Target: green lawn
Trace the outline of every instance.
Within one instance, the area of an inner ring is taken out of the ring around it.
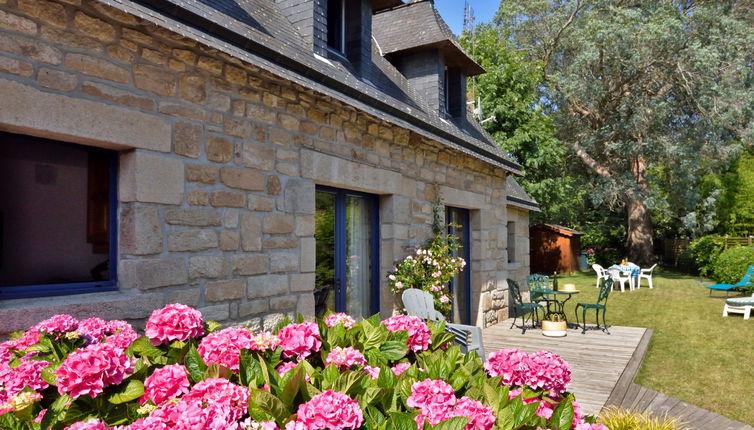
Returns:
[[[610,294],[606,316],[608,325],[646,327],[655,330],[641,370],[635,382],[644,386],[747,424],[754,424],[754,319],[744,321],[741,314],[733,314],[726,318],[722,317],[724,297],[708,297],[708,291],[698,278],[655,269],[654,289],[643,288],[633,291],[614,291]],[[559,284],[574,283],[581,292],[567,303],[566,310],[569,320],[574,319],[575,303],[596,301],[595,276],[593,272],[559,277]],[[593,310],[587,318],[593,325],[595,316]]]

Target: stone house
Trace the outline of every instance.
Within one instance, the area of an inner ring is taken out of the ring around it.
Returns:
[[[469,268],[454,282],[456,319],[484,326],[507,317],[507,278],[528,275],[528,212],[538,207],[513,180],[521,167],[508,159],[466,111],[465,78],[484,72],[460,47],[430,1],[370,0],[0,0],[0,259],[0,334],[22,329],[55,313],[143,321],[153,309],[175,301],[199,308],[208,319],[266,328],[297,311],[309,317],[324,309],[345,310],[357,316],[392,313],[395,305],[384,278],[391,265],[430,238],[434,199],[442,197],[445,216],[459,224]]]

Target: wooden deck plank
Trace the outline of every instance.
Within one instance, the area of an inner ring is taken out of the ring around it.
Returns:
[[[569,329],[567,336],[560,338],[544,337],[539,329],[529,329],[522,335],[520,329],[509,329],[511,320],[483,330],[485,350],[489,353],[501,349],[520,349],[530,353],[546,349],[560,356],[569,363],[572,371],[572,381],[569,388],[587,414],[596,415],[606,406],[611,405],[640,412],[648,412],[659,417],[667,413],[669,417],[677,417],[691,429],[706,430],[754,430],[754,428],[633,383],[634,379],[640,368],[652,335],[652,330],[636,327],[610,327],[611,335],[598,331],[590,331],[582,335],[580,330]]]
[[[588,331],[585,335],[576,329],[569,329],[567,337],[559,338],[544,337],[539,329],[529,329],[522,335],[520,330],[510,330],[510,320],[484,330],[484,340],[485,348],[488,353],[502,348],[523,350],[531,353],[541,350],[548,350],[562,357],[572,368],[572,382],[568,389],[575,393],[585,412],[589,414],[597,414],[602,408],[636,350],[637,346],[646,333],[646,329],[633,327],[611,327],[611,335],[598,331]]]

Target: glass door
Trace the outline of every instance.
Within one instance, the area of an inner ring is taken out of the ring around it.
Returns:
[[[447,207],[446,214],[446,219],[448,227],[448,234],[456,236],[459,241],[459,248],[456,254],[466,261],[466,267],[452,279],[450,285],[450,290],[453,296],[452,309],[453,322],[467,324],[471,324],[471,258],[470,222],[469,211],[466,209],[451,207]]]
[[[376,196],[356,192],[325,187],[317,187],[316,196],[315,230],[316,250],[315,303],[317,314],[321,316],[327,311],[346,312],[356,318],[367,317],[379,311],[379,296],[378,291],[379,269],[378,213]]]

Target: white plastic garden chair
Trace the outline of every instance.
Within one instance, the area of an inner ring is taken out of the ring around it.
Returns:
[[[627,281],[629,285],[630,290],[632,291],[634,287],[631,279],[630,272],[624,272],[618,269],[608,269],[609,276],[613,279],[614,282],[620,282],[621,293],[625,291],[625,282]]]
[[[406,312],[410,315],[416,316],[424,320],[439,321],[445,320],[444,316],[434,308],[434,300],[431,294],[422,290],[416,289],[408,289],[403,292],[402,297]],[[446,331],[455,335],[455,343],[459,345],[463,353],[467,353],[475,350],[483,362],[485,358],[483,344],[482,331],[480,327],[470,325],[458,324],[446,322]]]
[[[750,317],[752,310],[754,306],[754,293],[751,297],[728,298],[725,303],[723,313],[723,317],[727,317],[729,313],[739,313],[743,314],[743,319],[747,321]]]
[[[641,269],[638,278],[636,287],[640,289],[641,280],[642,278],[647,279],[649,288],[651,289],[653,288],[652,275],[654,269],[655,269],[657,265],[656,263],[648,269]]]
[[[604,278],[608,278],[609,276],[605,268],[598,264],[593,264],[592,267],[595,272],[596,272],[597,276],[596,287],[599,288],[600,284],[600,280]]]

